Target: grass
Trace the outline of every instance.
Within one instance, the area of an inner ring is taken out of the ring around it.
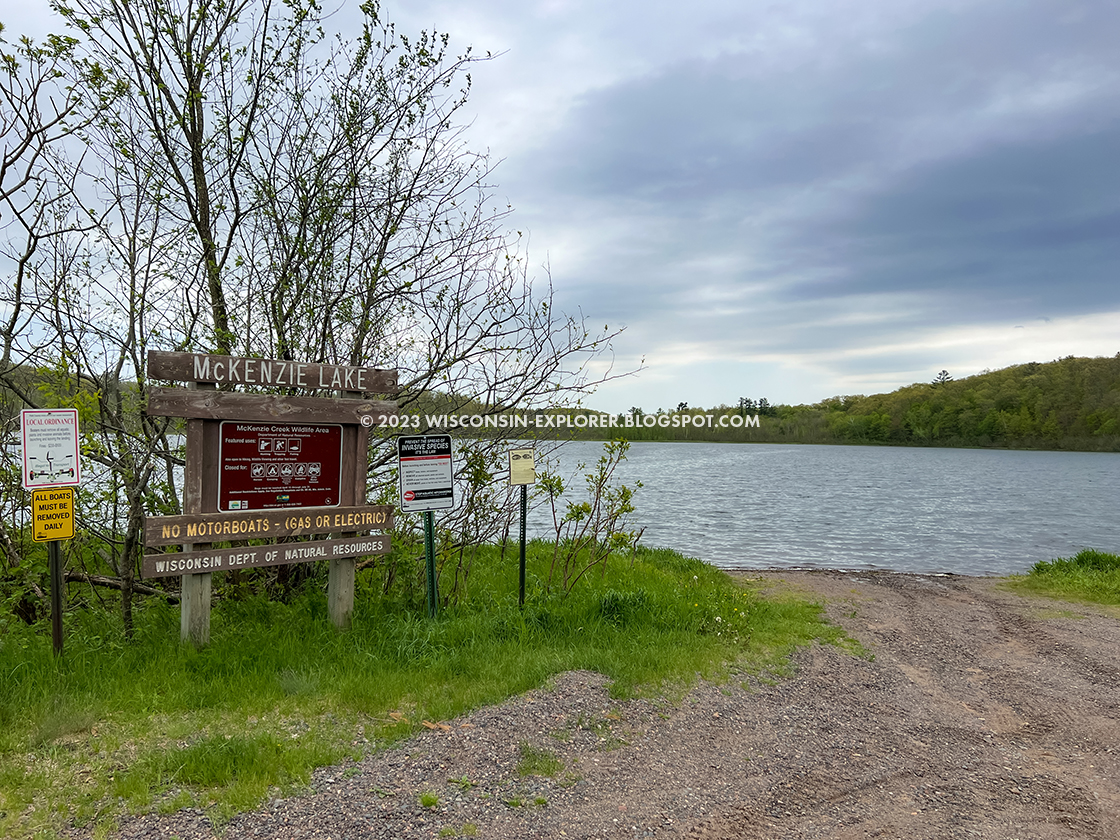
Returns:
[[[519,744],[519,752],[520,756],[517,771],[520,776],[535,776],[554,777],[564,770],[564,764],[556,754],[548,750],[535,747],[522,740]]]
[[[201,651],[179,643],[178,611],[153,600],[137,606],[134,639],[126,642],[116,613],[99,607],[71,608],[65,616],[65,656],[52,656],[49,627],[0,617],[0,836],[14,839],[57,837],[69,823],[109,834],[121,813],[203,808],[219,821],[271,797],[307,787],[313,768],[360,757],[417,731],[424,721],[443,721],[541,685],[563,670],[590,669],[610,677],[614,697],[658,694],[678,697],[700,676],[720,680],[742,671],[783,671],[786,654],[816,638],[843,644],[842,631],[821,621],[819,607],[792,598],[765,600],[708,565],[671,551],[642,549],[634,556],[614,558],[605,574],[589,573],[567,598],[545,592],[550,545],[529,545],[529,597],[524,609],[517,608],[517,566],[489,547],[476,556],[466,589],[432,621],[427,618],[423,598],[392,591],[385,596],[375,568],[360,573],[352,630],[338,634],[328,620],[325,595],[317,588],[287,604],[254,597],[216,600],[212,613],[211,643]]]
[[[1086,602],[1115,606],[1120,604],[1120,556],[1086,548],[1072,558],[1062,558],[1036,563],[1029,574],[1012,580],[1009,585],[1018,590],[1064,600]]]

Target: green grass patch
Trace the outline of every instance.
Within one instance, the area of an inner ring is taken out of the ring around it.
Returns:
[[[572,669],[590,669],[609,676],[615,697],[683,693],[700,676],[720,680],[743,670],[781,672],[788,652],[815,639],[842,643],[841,630],[822,623],[819,607],[791,598],[765,599],[708,565],[668,550],[639,549],[589,573],[567,597],[547,587],[552,546],[534,542],[529,547],[527,604],[517,607],[517,566],[495,546],[479,549],[455,599],[429,621],[415,574],[399,573],[409,586],[384,592],[382,570],[360,572],[352,630],[339,634],[328,621],[325,595],[318,586],[287,604],[258,598],[216,600],[212,610],[211,643],[201,651],[179,643],[179,611],[153,600],[136,606],[134,639],[126,641],[116,612],[89,606],[67,612],[65,656],[52,656],[49,627],[8,622],[0,633],[0,837],[50,837],[72,823],[109,831],[123,811],[169,811],[188,806],[204,808],[218,818],[253,807],[269,795],[306,786],[313,768],[366,754],[418,730],[423,721],[442,721],[545,684],[554,675]],[[441,579],[441,591],[450,589],[450,560]]]
[[[1011,579],[1010,585],[1018,590],[1065,600],[1087,602],[1109,605],[1120,605],[1120,556],[1086,548],[1071,558],[1062,558],[1036,563],[1028,575]]]
[[[205,790],[224,807],[218,809],[225,815],[253,806],[263,799],[270,787],[288,789],[308,782],[310,768],[335,762],[343,758],[343,751],[336,745],[312,738],[302,739],[282,738],[272,734],[259,734],[249,737],[234,735],[205,736],[190,745],[147,750],[125,770],[114,775],[113,792],[137,810],[148,805],[157,792],[172,789]]]
[[[535,747],[525,741],[521,741],[519,745],[519,760],[517,769],[520,776],[542,776],[551,778],[558,775],[564,768],[563,763],[557,755],[549,750]]]

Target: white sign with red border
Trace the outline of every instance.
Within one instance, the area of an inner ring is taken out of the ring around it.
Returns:
[[[49,487],[74,486],[80,483],[80,465],[78,413],[76,409],[23,409],[21,414],[23,474],[23,488],[29,490]]]
[[[416,435],[398,437],[398,469],[401,496],[400,509],[404,513],[454,508],[454,491],[452,453],[452,440],[450,435]]]

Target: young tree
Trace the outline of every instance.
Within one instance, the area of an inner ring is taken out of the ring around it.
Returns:
[[[5,363],[54,371],[67,399],[85,401],[96,431],[86,448],[104,467],[102,540],[115,583],[130,601],[143,510],[174,511],[180,457],[163,424],[143,415],[148,349],[185,349],[399,369],[404,411],[438,392],[451,410],[466,403],[492,412],[573,402],[594,385],[585,363],[608,350],[613,331],[594,331],[555,310],[550,282],[534,283],[518,238],[507,233],[509,207],[494,202],[490,159],[465,147],[459,112],[469,92],[471,54],[451,55],[446,37],[428,33],[408,39],[382,20],[375,2],[362,5],[364,22],[357,39],[328,41],[314,0],[231,0],[77,0],[52,4],[76,34],[64,42],[67,83],[89,152],[60,168],[70,180],[52,181],[80,212],[87,235],[58,237],[42,301],[21,292],[5,310]],[[379,439],[375,470],[389,465],[389,436]],[[32,212],[42,212],[47,194],[30,199]],[[485,456],[496,466],[499,452],[494,444]],[[33,387],[21,399],[31,405]]]
[[[317,37],[314,0],[286,1],[287,16],[276,15],[272,0],[132,0],[54,0],[51,7],[84,37],[81,52],[86,85],[106,77],[129,91],[118,100],[113,120],[131,146],[126,150],[152,177],[140,201],[161,206],[166,224],[181,226],[182,243],[193,258],[189,282],[199,282],[208,305],[209,327],[204,346],[218,353],[231,353],[244,326],[231,317],[227,291],[234,279],[228,269],[242,225],[251,210],[248,171],[252,165],[251,145],[263,115],[284,93],[282,82],[292,61],[296,61]]]
[[[67,270],[74,254],[69,241],[91,228],[93,223],[81,213],[73,197],[74,173],[59,152],[69,137],[81,133],[101,105],[104,88],[82,92],[65,83],[76,41],[52,35],[41,45],[22,37],[14,45],[5,40],[0,26],[0,269],[6,280],[0,287],[0,554],[0,569],[20,567],[25,550],[7,527],[18,519],[16,512],[25,508],[17,454],[20,407],[50,404],[51,392],[44,392],[34,374],[34,365],[51,371],[66,348],[58,342],[51,314],[55,276]],[[44,598],[34,578],[24,576],[26,616],[36,611],[27,598]]]

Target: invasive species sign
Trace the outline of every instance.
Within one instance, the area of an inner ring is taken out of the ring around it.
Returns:
[[[509,484],[514,485],[531,485],[535,483],[535,457],[533,448],[522,448],[508,450],[509,460]]]
[[[43,487],[74,486],[80,483],[79,438],[78,413],[76,409],[56,409],[46,410],[26,409],[21,411],[23,471],[23,488],[30,490]]]
[[[401,496],[400,507],[403,512],[420,512],[452,508],[454,504],[452,449],[451,435],[421,435],[417,436],[402,436],[398,438],[398,469]]]
[[[149,578],[221,571],[273,565],[384,554],[390,551],[390,539],[388,535],[379,534],[352,538],[321,540],[261,546],[252,546],[185,553],[172,553],[145,555],[142,567],[142,577]]]
[[[341,491],[342,425],[261,424],[226,421],[220,423],[218,505],[220,511],[237,511],[275,508],[335,506],[339,504]]]
[[[33,522],[32,535],[34,541],[46,541],[72,539],[74,535],[74,490],[70,487],[61,487],[43,490],[32,491],[32,514]]]

